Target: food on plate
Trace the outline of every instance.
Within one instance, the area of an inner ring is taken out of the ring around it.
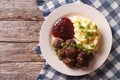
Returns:
[[[72,21],[68,18],[66,17],[62,17],[64,18],[60,18],[53,26],[52,30],[52,34],[54,37],[58,37],[63,39],[64,40],[70,39],[73,38],[74,34],[73,28],[74,29]]]
[[[97,50],[99,40],[100,36],[100,30],[98,29],[96,23],[88,19],[79,17],[77,16],[76,16],[71,19],[70,19],[67,17],[63,17],[56,21],[54,25],[53,26],[52,31],[53,41],[52,39],[52,44],[57,56],[58,56],[58,58],[64,62],[67,66],[72,67],[76,67],[81,68],[79,67],[89,66],[89,63],[93,60],[95,53]]]
[[[82,50],[82,46],[76,43],[74,39],[69,39],[65,41],[62,43],[61,44],[60,40],[63,40],[60,38],[55,38],[53,41],[53,46],[56,52],[56,56],[57,55],[59,59],[63,61],[63,64],[64,62],[67,66],[72,67],[76,66],[77,67],[88,66],[90,61],[93,59],[93,52],[91,50],[87,51],[86,52],[83,48]],[[57,43],[55,42],[59,43],[60,42],[61,46],[62,47],[56,47],[58,46],[54,45],[54,42]],[[69,41],[69,45],[68,43]]]
[[[53,42],[54,47],[58,48],[62,48],[61,44],[65,41],[64,40],[60,38],[56,38]]]
[[[96,27],[98,26],[94,23],[96,22],[91,21],[90,19],[77,17],[75,17],[77,16],[73,17],[72,21],[73,23],[75,35],[74,36],[78,42],[79,43],[83,45],[83,47],[87,47],[89,49],[93,49],[91,50],[97,51],[98,49],[98,44],[100,37],[100,30]]]

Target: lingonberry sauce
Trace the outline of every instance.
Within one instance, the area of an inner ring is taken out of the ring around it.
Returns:
[[[57,37],[61,38],[66,41],[68,39],[72,39],[74,35],[74,29],[73,24],[69,18],[65,17],[61,18],[53,25],[52,31],[52,35],[55,37]]]

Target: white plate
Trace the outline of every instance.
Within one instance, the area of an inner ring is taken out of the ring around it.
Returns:
[[[58,8],[51,13],[44,22],[41,28],[40,35],[40,44],[42,53],[44,57],[48,63],[50,65],[56,70],[64,74],[74,76],[78,76],[88,74],[93,71],[100,67],[105,61],[107,58],[109,54],[111,48],[112,42],[112,36],[110,27],[106,19],[105,18],[100,12],[93,8],[87,5],[81,3],[79,4],[69,4],[62,6],[59,8]],[[64,16],[68,16],[72,14],[80,14],[78,15],[83,16],[92,20],[92,21],[96,22],[97,25],[101,32],[102,36],[100,43],[99,51],[97,52],[95,57],[92,62],[91,62],[89,67],[85,68],[74,69],[72,68],[67,67],[61,60],[59,60],[55,53],[55,52],[52,47],[52,37],[51,32],[52,26],[55,22],[55,21]]]

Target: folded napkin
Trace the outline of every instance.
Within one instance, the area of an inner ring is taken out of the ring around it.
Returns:
[[[111,27],[113,39],[113,43],[111,51],[107,59],[103,65],[98,69],[91,73],[83,76],[78,76],[76,77],[72,76],[68,76],[60,73],[53,69],[49,64],[45,64],[43,68],[40,72],[38,77],[37,80],[101,80],[120,80],[120,0],[37,0],[37,5],[42,12],[44,17],[46,18],[53,10],[65,4],[73,3],[77,2],[77,3],[81,2],[85,4],[89,5],[97,9],[98,10],[105,16]],[[36,51],[41,57],[42,55],[40,50],[40,46],[37,46]]]

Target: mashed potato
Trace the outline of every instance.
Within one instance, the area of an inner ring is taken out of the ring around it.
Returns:
[[[72,20],[74,28],[75,35],[74,36],[77,42],[78,43],[82,45],[84,47],[88,49],[90,49],[96,51],[98,50],[98,44],[100,36],[100,31],[97,26],[95,22],[91,21],[90,19],[78,17],[79,16],[74,16]]]

